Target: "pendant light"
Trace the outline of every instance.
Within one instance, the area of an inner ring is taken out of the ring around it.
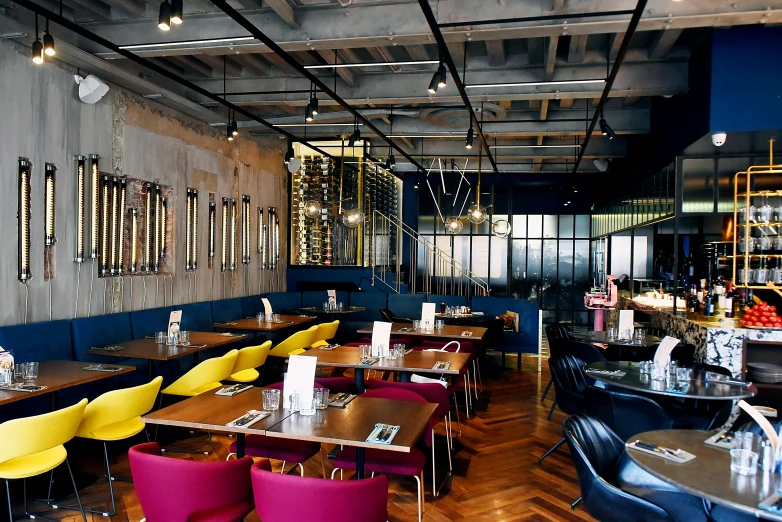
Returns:
[[[169,0],[164,0],[160,5],[159,13],[158,26],[160,30],[165,31],[169,31],[171,28],[171,6],[168,1]]]
[[[343,226],[347,227],[352,229],[358,227],[365,219],[365,215],[357,208],[353,209],[347,210],[342,214],[341,219]]]
[[[320,216],[322,210],[322,206],[320,202],[316,200],[310,200],[305,203],[304,210],[304,214],[309,218],[313,219]]]
[[[391,144],[389,142],[389,153],[385,165],[386,170],[390,170],[394,169],[395,165],[395,160],[394,158]],[[389,136],[393,136],[393,109],[391,109],[389,121],[390,121],[390,129]]]
[[[474,137],[474,130],[471,122],[471,124],[467,134],[465,147],[468,149],[471,149],[473,145]]]
[[[350,137],[348,144],[348,147],[353,148],[356,143],[360,141],[360,132],[358,128],[358,121],[357,116],[354,119],[354,131]]]
[[[171,10],[170,19],[171,23],[178,25],[183,24],[183,0],[171,0]]]
[[[508,220],[503,219],[497,221],[493,223],[492,228],[492,232],[495,237],[502,239],[509,237],[512,229],[511,225]]]
[[[44,60],[44,51],[42,43],[39,39],[38,22],[38,17],[36,13],[35,20],[35,26],[36,38],[32,45],[32,51],[31,53],[32,61],[37,65],[43,64]]]
[[[460,232],[463,228],[463,224],[460,218],[456,216],[449,216],[445,221],[446,233],[452,234],[456,234]]]
[[[305,121],[309,122],[313,121],[314,117],[314,114],[311,101],[307,104],[305,112]]]
[[[436,93],[438,89],[446,86],[446,72],[445,67],[442,61],[440,61],[439,65],[431,80],[428,88],[428,92],[432,94]]]
[[[233,113],[233,117],[230,124],[231,128],[232,135],[235,136],[239,135],[238,127],[237,123],[235,119],[235,110]]]
[[[43,48],[46,55],[51,57],[55,56],[56,52],[55,47],[54,40],[49,31],[49,20],[47,17],[46,22],[46,31],[43,37]]]
[[[481,179],[482,147],[482,143],[479,143],[478,179],[476,190],[476,199],[474,204],[469,207],[467,216],[470,221],[475,224],[480,224],[487,220],[487,212],[485,207],[480,204],[481,186]]]

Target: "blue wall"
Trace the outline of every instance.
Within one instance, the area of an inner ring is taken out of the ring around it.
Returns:
[[[713,32],[712,56],[710,132],[773,130],[782,128],[782,68],[780,61],[782,50],[782,27],[741,26],[728,29],[718,29]]]
[[[369,291],[380,290],[372,285],[372,272],[370,268],[354,267],[306,267],[288,266],[287,271],[287,287],[289,291],[297,291],[296,285],[297,281],[340,282],[350,282],[354,283],[364,291]]]

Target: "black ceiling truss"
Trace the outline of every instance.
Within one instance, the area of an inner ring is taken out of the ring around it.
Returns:
[[[295,70],[316,85],[318,89],[331,98],[361,121],[369,129],[418,168],[423,170],[422,166],[404,150],[400,147],[373,125],[370,121],[362,115],[322,81],[303,66],[292,56],[284,50],[224,0],[211,0],[212,3],[245,29],[254,37],[260,41]]]
[[[635,12],[631,10],[622,10],[618,11],[603,11],[591,13],[576,13],[556,15],[550,15],[530,17],[523,17],[500,19],[495,19],[471,21],[456,22],[437,24],[442,28],[465,27],[500,24],[533,22],[544,21],[571,20],[577,18],[589,18],[632,15]]]

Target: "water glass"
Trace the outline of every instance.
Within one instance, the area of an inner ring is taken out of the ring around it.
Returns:
[[[430,321],[426,321],[424,327],[425,332],[428,333],[432,333],[434,330],[434,326]]]
[[[650,369],[651,379],[654,381],[665,381],[666,377],[666,370],[665,366],[652,362]]]
[[[328,302],[324,302],[323,305],[323,310],[325,311],[329,311],[330,309],[330,303]]]
[[[421,321],[419,320],[413,320],[413,328],[416,332],[417,331],[421,329]]]
[[[30,362],[25,364],[24,377],[25,382],[31,383],[35,381],[38,377],[39,367],[39,362]]]
[[[14,372],[13,367],[8,367],[0,369],[0,386],[7,386],[13,383],[14,377]]]
[[[155,340],[157,344],[165,344],[167,341],[167,333],[163,331],[159,331],[161,332],[156,332],[155,336]]]
[[[299,398],[297,392],[292,392],[287,398],[286,403],[288,409],[293,413],[298,412],[299,410]]]
[[[607,334],[608,340],[612,341],[617,339],[617,328],[615,327],[611,327],[607,328]]]
[[[641,375],[648,375],[651,373],[651,369],[652,361],[643,361],[639,362],[639,370]]]
[[[272,315],[272,321],[273,323],[277,323],[281,322],[280,315],[280,314],[275,313],[273,314]]]
[[[734,436],[734,449],[738,449],[756,452],[760,448],[761,437],[751,432],[745,431],[737,431]]]
[[[645,330],[640,328],[634,330],[634,343],[637,344],[642,344],[645,337]]]
[[[190,338],[189,336],[190,332],[188,331],[181,331],[180,329],[179,336],[179,340],[180,344],[186,345],[190,344]]]
[[[265,316],[265,321],[268,322],[273,322],[273,318],[274,314],[270,313],[266,313]]]
[[[173,331],[168,335],[167,340],[167,344],[173,346],[179,343],[179,332],[177,331]]]
[[[16,363],[13,369],[14,373],[14,382],[19,383],[23,383],[26,370],[26,363]]]
[[[339,311],[343,311],[343,302],[339,302],[337,305],[337,310]]]
[[[314,398],[315,408],[319,410],[323,410],[328,408],[329,404],[329,390],[324,388],[322,389],[314,389]]]
[[[693,372],[691,368],[680,367],[676,369],[676,374],[677,382],[687,382],[692,380]]]
[[[435,323],[435,327],[437,330],[441,330],[443,329],[445,325],[445,321],[441,319],[437,319]]]
[[[360,359],[366,359],[370,357],[371,355],[371,345],[367,344],[362,344],[359,346],[360,352]]]
[[[627,328],[622,332],[621,333],[621,339],[624,340],[632,340],[633,338],[633,329],[631,328]]]
[[[263,405],[263,411],[274,411],[279,409],[280,401],[280,395],[281,393],[279,389],[262,389]]]
[[[672,380],[675,380],[678,376],[677,372],[678,366],[678,364],[676,360],[669,360],[668,367],[668,374]]]
[[[771,238],[768,236],[763,236],[757,239],[757,246],[758,250],[763,251],[767,251],[771,249]]]
[[[747,476],[756,474],[758,465],[758,453],[745,449],[730,449],[731,462],[730,468],[732,472]]]
[[[399,343],[393,345],[393,349],[396,353],[396,358],[403,358],[405,354],[405,344]]]
[[[265,319],[265,314],[262,312],[261,312],[256,315],[256,320],[259,322],[263,322]]]
[[[394,346],[395,345],[391,345],[388,350],[387,358],[390,360],[395,360],[397,357],[397,352]]]
[[[316,411],[316,403],[315,390],[313,390],[313,394],[309,400],[304,399],[300,401],[299,412],[301,415],[308,416],[314,415]]]

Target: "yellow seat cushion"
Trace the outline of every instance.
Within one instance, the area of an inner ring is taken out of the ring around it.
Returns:
[[[104,441],[114,441],[123,440],[142,432],[145,426],[140,417],[133,418],[98,428],[92,432],[88,438]]]
[[[259,378],[259,372],[253,368],[243,370],[231,375],[228,380],[236,382],[245,383],[253,382]]]
[[[311,345],[311,348],[317,348],[323,346],[328,346],[329,344],[328,342],[324,340],[319,340],[321,341],[317,341]]]
[[[21,479],[36,476],[47,472],[55,468],[65,461],[67,453],[63,445],[59,445],[44,451],[6,461],[0,464],[0,478],[5,479]]]

